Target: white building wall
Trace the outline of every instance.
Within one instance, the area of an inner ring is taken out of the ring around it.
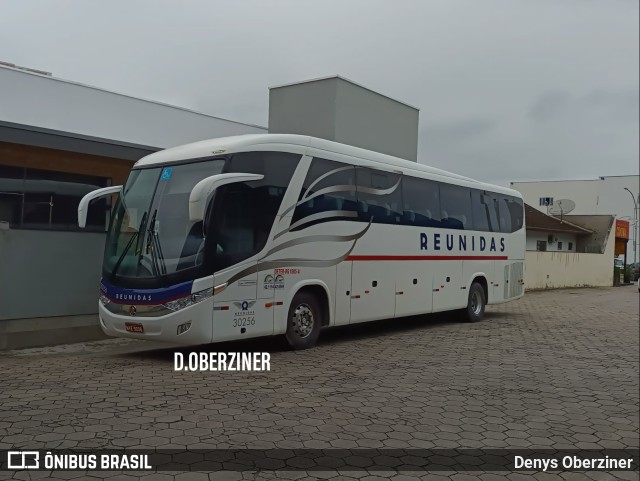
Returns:
[[[153,147],[166,148],[201,140],[242,134],[267,133],[266,128],[223,119],[177,107],[103,90],[98,88],[51,77],[31,73],[8,67],[0,66],[0,92],[9,93],[1,97],[0,120],[15,123]]]
[[[630,175],[628,176],[614,176],[591,180],[542,181],[534,182],[512,182],[511,187],[523,194],[524,202],[547,214],[547,207],[539,205],[539,198],[544,197],[553,197],[555,201],[562,199],[572,199],[576,204],[575,210],[570,215],[611,215],[628,220],[633,224],[634,206],[630,193],[623,189],[628,188],[637,197],[640,190],[640,175]],[[632,227],[628,244],[627,256],[628,262],[633,262]],[[640,261],[640,242],[637,244],[637,257]],[[636,237],[640,241],[640,230]]]
[[[567,233],[556,233],[537,231],[531,231],[527,230],[526,241],[526,251],[537,251],[537,242],[538,240],[547,242],[547,251],[551,252],[554,251],[559,251],[559,242],[562,242],[562,252],[576,251],[576,235]],[[555,241],[557,237],[557,242],[549,243],[548,240],[549,235],[553,235]],[[569,249],[569,243],[571,243],[571,249]]]
[[[527,248],[525,255],[525,289],[544,289],[570,287],[588,287],[609,286],[613,285],[613,264],[615,241],[615,230],[612,229],[606,244],[604,254],[557,252],[545,252],[531,251]]]
[[[402,102],[397,101],[339,76],[333,76],[276,87],[271,87],[269,91],[269,132],[308,135],[346,144],[410,160],[417,161],[419,110]]]

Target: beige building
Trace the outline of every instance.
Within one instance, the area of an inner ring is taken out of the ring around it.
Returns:
[[[555,215],[559,211],[558,206],[559,201],[569,201],[573,204],[571,211],[563,214],[578,215],[599,215],[614,216],[619,219],[628,221],[630,225],[629,232],[629,240],[626,251],[628,264],[640,259],[639,224],[638,219],[640,204],[640,177],[637,173],[632,175],[604,176],[595,179],[581,180],[562,180],[511,182],[511,187],[522,194],[524,202],[543,213]]]
[[[547,215],[525,203],[526,230],[525,285],[527,290],[572,287],[613,286],[615,239],[614,216],[600,215],[591,216],[583,215],[565,216],[561,219],[557,217]]]

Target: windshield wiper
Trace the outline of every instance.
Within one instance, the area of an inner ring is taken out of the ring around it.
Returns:
[[[114,275],[116,274],[118,269],[122,263],[132,245],[134,241],[136,241],[139,237],[140,232],[144,229],[147,216],[147,212],[145,211],[142,217],[140,225],[138,231],[136,231],[126,245],[122,253],[114,266],[112,273]],[[136,251],[138,246],[138,242],[136,242]]]
[[[161,275],[166,274],[166,268],[162,251],[159,240],[156,233],[155,228],[157,213],[157,208],[155,210],[150,223],[147,234],[147,242],[145,247],[145,251],[148,255],[151,252],[152,264],[157,274]]]

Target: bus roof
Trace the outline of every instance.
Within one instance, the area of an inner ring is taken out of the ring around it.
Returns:
[[[459,181],[467,185],[474,184],[474,187],[503,193],[521,198],[521,193],[509,188],[485,183],[457,174],[404,159],[340,143],[314,137],[294,134],[248,134],[207,140],[187,144],[167,149],[147,155],[136,162],[134,167],[146,167],[156,164],[163,164],[236,152],[245,152],[262,148],[272,150],[276,147],[301,153],[317,150],[330,152],[396,168],[405,173],[413,172],[436,176],[441,180],[448,178],[453,182]]]

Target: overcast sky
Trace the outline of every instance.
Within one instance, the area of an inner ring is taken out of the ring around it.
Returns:
[[[55,76],[202,111],[216,116],[267,126],[268,86],[337,74],[420,108],[419,162],[504,185],[514,180],[592,178],[602,175],[639,174],[639,0],[430,0],[212,1],[124,1],[0,0],[0,60],[52,72]]]

